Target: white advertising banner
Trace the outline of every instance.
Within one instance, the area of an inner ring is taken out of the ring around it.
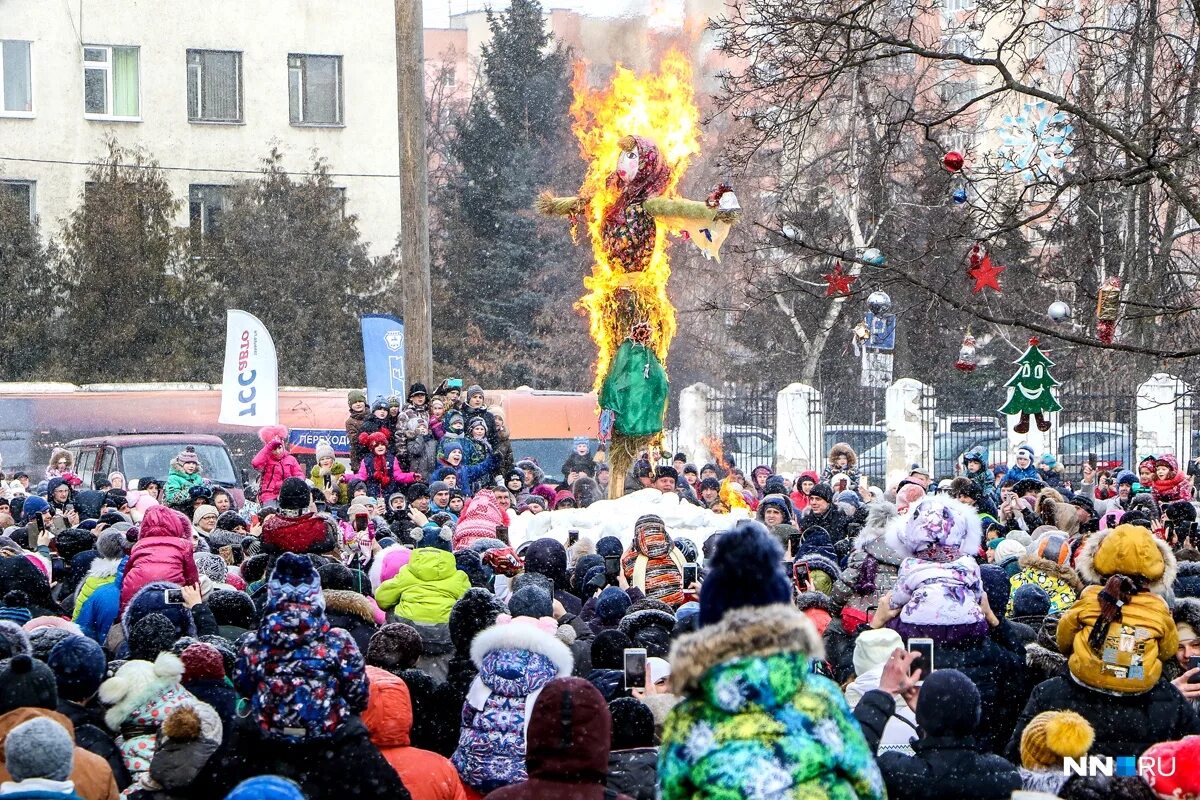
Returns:
[[[276,351],[270,335],[261,321],[247,312],[232,309],[227,311],[227,329],[220,415],[218,421],[223,424],[256,427],[278,424],[278,369]]]

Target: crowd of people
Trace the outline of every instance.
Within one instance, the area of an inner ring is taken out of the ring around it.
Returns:
[[[512,452],[502,414],[485,406],[483,391],[448,380],[431,395],[418,383],[403,402],[349,395],[349,459],[322,441],[309,465],[288,450],[286,429],[263,428],[256,500],[239,507],[230,493],[208,483],[196,452],[180,451],[165,478],[110,474],[84,488],[66,451],[55,451],[43,480],[19,473],[0,483],[0,798],[195,800],[558,798],[812,798],[1143,798],[1200,796],[1200,565],[1191,480],[1166,453],[1111,476],[1086,464],[1077,476],[1024,446],[996,466],[985,452],[968,452],[955,476],[931,476],[918,465],[892,487],[869,487],[848,444],[835,445],[822,468],[792,476],[648,451],[621,480],[626,488],[708,508],[728,522],[699,542],[673,531],[653,512],[641,515],[627,537],[509,539],[519,516],[590,505],[605,496],[610,479],[602,448],[578,439],[557,472]],[[1135,774],[1070,774],[1066,764],[1143,755]]]

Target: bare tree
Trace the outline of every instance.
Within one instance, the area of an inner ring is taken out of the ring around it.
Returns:
[[[1200,219],[1196,152],[1200,144],[1195,118],[1200,74],[1196,1],[1071,2],[1060,0],[799,0],[739,0],[714,24],[725,51],[746,66],[724,77],[723,110],[745,124],[731,154],[747,173],[768,180],[772,211],[755,246],[760,257],[746,284],[787,316],[809,364],[820,357],[843,312],[836,301],[816,310],[802,293],[817,293],[834,257],[870,279],[871,289],[896,284],[979,323],[1030,330],[1080,345],[1173,359],[1200,353],[1192,344],[1197,333],[1195,256]],[[974,295],[965,273],[965,253],[976,240],[985,242],[1009,264],[1004,295]],[[1109,276],[1124,282],[1120,335],[1110,346],[1097,340],[1092,323],[1096,289]],[[1070,325],[1046,322],[1044,308],[1055,296],[1069,302],[1076,312]],[[956,176],[940,170],[936,162],[951,149],[964,153],[968,167]],[[886,266],[870,266],[861,255],[871,245],[886,252]],[[1028,274],[1027,287],[1013,279]]]

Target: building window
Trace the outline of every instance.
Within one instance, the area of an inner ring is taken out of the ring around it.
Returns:
[[[30,49],[30,43],[26,41],[6,40],[0,42],[0,113],[16,115],[32,115],[32,91]]]
[[[187,50],[188,112],[190,121],[225,122],[242,122],[241,73],[241,53],[232,51]]]
[[[976,6],[976,0],[943,0],[944,13],[953,13],[962,11],[973,10]]]
[[[293,125],[343,125],[342,92],[342,58],[338,56],[326,56],[291,54],[288,58],[290,120]]]
[[[13,200],[22,207],[27,209],[29,222],[33,222],[36,215],[36,202],[35,182],[26,180],[0,180],[0,197]]]
[[[124,119],[137,119],[140,113],[139,47],[84,45],[84,85],[85,113],[89,116]]]
[[[189,188],[189,223],[191,240],[194,247],[201,248],[214,237],[219,235],[225,206],[225,194],[228,187],[219,185],[191,184]]]

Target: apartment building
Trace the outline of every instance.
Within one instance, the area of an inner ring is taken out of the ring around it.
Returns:
[[[76,0],[60,4],[35,0],[4,0],[0,20],[0,189],[25,201],[45,232],[53,232],[79,202],[88,164],[104,153],[108,136],[127,146],[142,146],[158,160],[182,206],[178,224],[191,226],[194,235],[209,235],[220,223],[224,186],[251,177],[273,144],[283,149],[288,170],[307,171],[313,150],[328,159],[347,212],[358,215],[361,233],[375,255],[392,250],[400,225],[394,0],[211,0],[201,4],[172,0]]]

